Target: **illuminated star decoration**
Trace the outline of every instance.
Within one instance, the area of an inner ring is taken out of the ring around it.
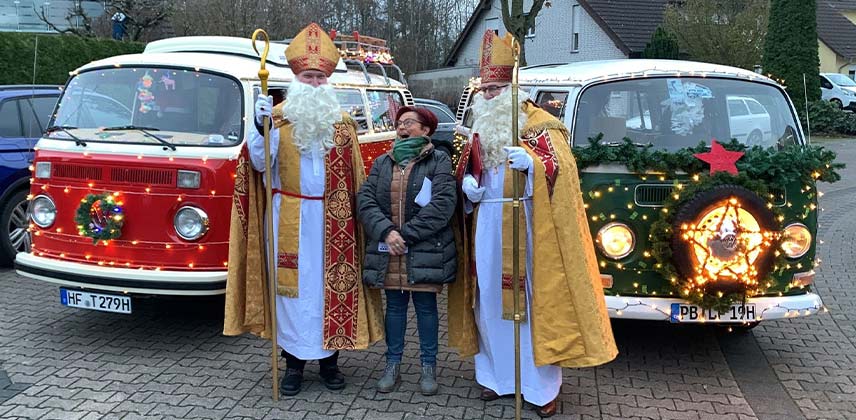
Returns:
[[[744,152],[738,152],[728,151],[721,146],[714,138],[711,144],[711,152],[694,154],[695,157],[710,164],[710,174],[712,175],[719,171],[724,171],[736,176],[738,173],[735,163],[744,155]]]
[[[719,280],[736,281],[746,286],[754,286],[758,284],[759,268],[757,264],[763,253],[773,246],[773,242],[778,238],[778,233],[765,231],[752,213],[745,209],[737,198],[731,197],[718,203],[709,211],[690,223],[686,223],[681,226],[681,238],[689,244],[695,257],[694,268],[694,282],[699,286]]]

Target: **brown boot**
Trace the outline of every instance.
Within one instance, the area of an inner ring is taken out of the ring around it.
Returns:
[[[501,397],[494,391],[488,388],[484,388],[481,393],[480,395],[480,399],[484,401],[493,401]]]
[[[551,417],[557,413],[557,399],[555,399],[548,403],[543,406],[537,408],[536,413],[539,417],[544,418]]]

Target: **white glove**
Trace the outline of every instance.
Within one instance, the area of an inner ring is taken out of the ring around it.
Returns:
[[[528,171],[533,163],[532,157],[521,147],[515,147],[503,147],[503,150],[506,151],[509,162],[509,168],[520,171]]]
[[[466,195],[469,200],[474,203],[478,203],[482,198],[485,191],[485,187],[479,187],[477,182],[475,178],[471,175],[466,175],[462,182],[462,190]]]
[[[255,120],[258,125],[261,125],[264,117],[266,116],[272,119],[272,114],[273,100],[272,96],[259,96],[255,104]]]

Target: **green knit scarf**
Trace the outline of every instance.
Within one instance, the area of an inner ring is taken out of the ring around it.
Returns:
[[[402,165],[416,157],[429,140],[425,137],[413,137],[404,139],[399,138],[395,140],[393,147],[392,154],[394,159],[398,164]]]

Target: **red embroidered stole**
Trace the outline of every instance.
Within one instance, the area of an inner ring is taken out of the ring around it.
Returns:
[[[356,232],[357,231],[355,210],[357,181],[354,175],[354,150],[356,139],[351,136],[348,124],[338,123],[334,136],[334,147],[327,153],[324,207],[324,225],[325,229],[324,256],[325,309],[323,342],[325,349],[356,349],[359,296],[360,265]]]

